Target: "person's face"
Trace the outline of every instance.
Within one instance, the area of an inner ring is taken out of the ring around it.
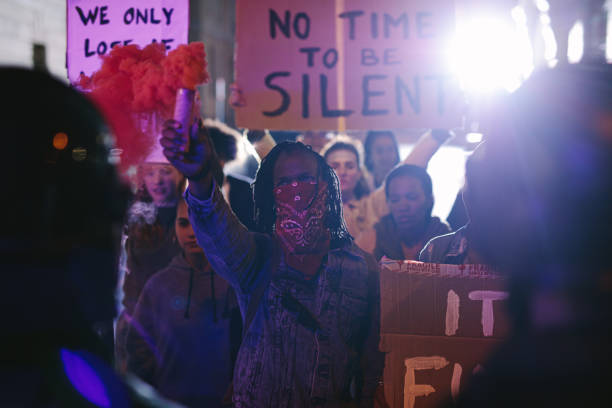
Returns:
[[[397,164],[397,148],[392,138],[388,136],[378,136],[371,146],[371,160],[374,172],[378,174],[385,175]]]
[[[357,162],[357,158],[355,154],[348,150],[335,150],[327,156],[327,162],[329,166],[333,168],[340,181],[340,185],[343,195],[352,194],[361,176],[361,171]]]
[[[185,202],[181,200],[177,207],[177,214],[175,224],[176,237],[185,254],[203,253],[202,249],[198,244],[195,237],[194,231],[188,217],[188,208]]]
[[[156,163],[154,164],[144,164],[142,170],[145,187],[150,196],[152,197],[154,204],[160,207],[174,205],[178,197],[178,188],[181,178],[180,174],[174,167],[169,164]]]
[[[302,181],[307,182],[312,181],[316,181],[318,176],[318,166],[316,160],[312,157],[304,153],[287,154],[281,153],[275,164],[273,178],[274,187],[278,187],[284,185],[289,184],[295,181]]]
[[[387,203],[391,214],[399,230],[409,230],[423,223],[427,216],[429,200],[426,196],[419,180],[410,176],[402,176],[392,179],[389,185],[389,193],[387,199]]]

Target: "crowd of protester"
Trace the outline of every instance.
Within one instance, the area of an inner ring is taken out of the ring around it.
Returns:
[[[378,350],[380,321],[379,265],[381,258],[452,264],[490,264],[508,275],[514,331],[458,401],[462,406],[585,405],[607,395],[604,379],[610,362],[610,273],[606,248],[611,241],[609,204],[612,188],[612,74],[607,66],[590,67],[578,65],[537,72],[516,92],[491,109],[482,125],[487,139],[467,159],[465,185],[454,206],[454,225],[432,215],[434,196],[427,165],[434,153],[454,135],[446,129],[426,130],[403,160],[393,131],[370,131],[364,139],[312,130],[278,145],[267,131],[238,131],[218,121],[197,119],[186,151],[179,122],[165,121],[159,149],[139,164],[131,191],[118,177],[110,155],[107,126],[101,114],[83,95],[45,75],[20,69],[0,68],[0,81],[5,89],[21,88],[1,106],[6,132],[3,174],[20,174],[7,178],[8,221],[2,227],[2,263],[11,283],[7,286],[8,366],[2,370],[1,406],[170,406],[170,400],[191,407],[258,407],[385,406],[381,388],[384,355]],[[245,151],[256,152],[259,167],[255,178],[227,170],[229,165],[245,158]],[[100,340],[99,329],[115,319],[114,292],[119,285],[122,309],[115,322],[114,348]],[[74,150],[58,148],[54,140],[60,130],[69,135],[70,145],[85,149],[85,158],[76,157]],[[47,105],[30,95],[43,92],[56,103]]]

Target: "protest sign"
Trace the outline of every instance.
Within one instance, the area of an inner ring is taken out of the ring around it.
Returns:
[[[242,106],[236,108],[237,124],[243,127],[277,129],[377,129],[431,127],[454,127],[460,125],[459,102],[461,98],[456,82],[450,73],[447,57],[447,47],[454,30],[454,2],[450,0],[405,1],[391,0],[312,0],[305,2],[282,0],[237,0],[236,83],[242,94]]]
[[[381,351],[386,353],[384,379],[386,401],[392,407],[434,407],[455,398],[466,385],[473,373],[486,367],[486,357],[509,332],[509,324],[505,310],[508,294],[505,290],[505,280],[485,265],[451,265],[419,263],[407,261],[392,261],[384,258],[381,262]]]
[[[71,82],[77,81],[81,72],[89,76],[101,66],[101,56],[107,54],[113,46],[120,45],[135,44],[143,47],[153,42],[163,43],[168,50],[188,42],[189,0],[135,0],[129,1],[67,0],[67,61],[68,75]]]

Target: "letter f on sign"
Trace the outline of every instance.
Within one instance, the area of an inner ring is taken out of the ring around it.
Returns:
[[[436,356],[429,356],[427,357],[416,357],[405,359],[405,364],[406,370],[404,386],[404,408],[413,408],[415,404],[415,398],[419,396],[426,396],[436,391],[435,388],[428,384],[415,384],[415,371],[420,370],[433,369],[438,370],[448,365],[449,363],[444,357]]]

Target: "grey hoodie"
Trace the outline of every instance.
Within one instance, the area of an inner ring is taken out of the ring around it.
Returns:
[[[211,407],[219,406],[231,380],[232,366],[230,355],[230,314],[227,300],[229,285],[209,267],[204,271],[194,271],[182,254],[176,256],[167,267],[151,277],[144,288],[135,308],[133,319],[127,336],[128,369],[155,387],[164,396],[188,406]]]

